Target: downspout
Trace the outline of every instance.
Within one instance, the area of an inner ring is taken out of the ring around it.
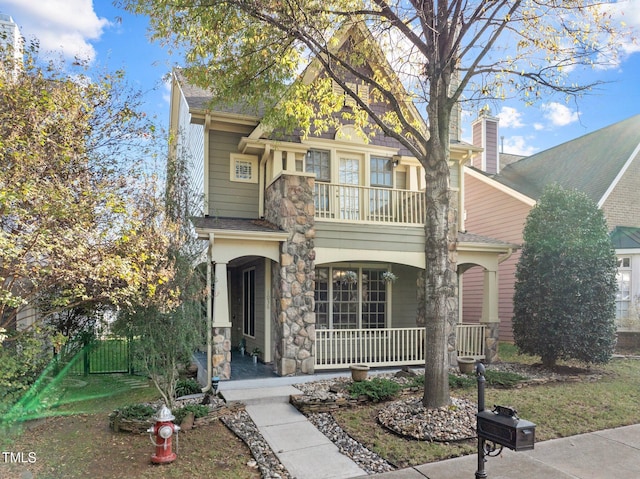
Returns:
[[[264,198],[265,194],[266,182],[266,176],[264,172],[264,166],[266,163],[271,150],[270,149],[270,145],[266,144],[264,147],[264,151],[262,155],[260,160],[258,169],[259,181],[259,216],[264,218]]]
[[[207,378],[206,386],[201,390],[204,393],[212,389],[212,385],[212,306],[212,253],[214,238],[214,234],[209,232],[209,237],[207,253],[207,298],[206,296],[207,304]]]

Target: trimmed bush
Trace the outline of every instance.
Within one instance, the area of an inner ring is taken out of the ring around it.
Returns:
[[[397,382],[383,378],[374,378],[370,380],[354,382],[350,385],[348,390],[351,397],[356,398],[360,396],[366,396],[372,401],[376,402],[388,399],[396,395],[401,390],[401,386]]]
[[[175,417],[175,423],[180,424],[188,413],[191,412],[194,414],[194,418],[199,418],[207,416],[209,413],[209,409],[206,405],[194,404],[189,404],[177,409],[173,413]]]
[[[188,379],[184,379],[178,380],[176,385],[175,392],[176,397],[179,397],[194,394],[200,393],[202,388],[196,380],[190,378]]]
[[[149,405],[145,404],[131,404],[133,405],[128,405],[118,410],[122,419],[135,420],[144,420],[151,419],[157,411]]]

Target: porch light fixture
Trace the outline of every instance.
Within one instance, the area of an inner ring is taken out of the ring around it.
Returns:
[[[399,162],[399,158],[397,157],[393,157],[392,160],[392,164],[393,168],[396,168],[398,166]]]

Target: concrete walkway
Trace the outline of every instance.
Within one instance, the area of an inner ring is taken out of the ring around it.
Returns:
[[[302,393],[291,384],[303,382],[301,377],[286,378],[226,382],[220,385],[220,394],[229,402],[243,402],[246,406],[246,410],[274,452],[291,475],[297,479],[347,479],[351,478],[402,479],[473,479],[477,470],[477,454],[431,463],[377,475],[368,475],[349,458],[341,454],[335,445],[312,425],[289,401],[290,395]],[[640,424],[536,443],[533,451],[514,452],[505,448],[500,456],[487,458],[485,469],[487,479],[640,479]],[[319,380],[317,375],[306,380]]]
[[[347,479],[367,474],[354,461],[340,453],[336,445],[310,423],[289,401],[290,395],[301,394],[301,391],[290,385],[281,385],[276,387],[244,388],[233,389],[223,388],[220,393],[228,403],[241,402],[245,404],[247,412],[258,428],[262,435],[282,464],[293,478],[302,479]]]
[[[489,479],[640,479],[640,424],[600,431],[537,443],[533,451],[515,452],[505,449],[499,457],[489,457],[485,465],[485,471]],[[380,479],[473,479],[477,470],[477,455],[473,455],[432,463],[374,476],[359,476]]]

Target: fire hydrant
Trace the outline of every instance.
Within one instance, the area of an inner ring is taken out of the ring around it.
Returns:
[[[154,418],[155,424],[147,430],[155,447],[155,452],[151,457],[151,462],[157,464],[169,463],[175,460],[178,455],[172,451],[172,437],[174,433],[178,433],[180,427],[172,422],[175,418],[165,404],[163,405]]]

